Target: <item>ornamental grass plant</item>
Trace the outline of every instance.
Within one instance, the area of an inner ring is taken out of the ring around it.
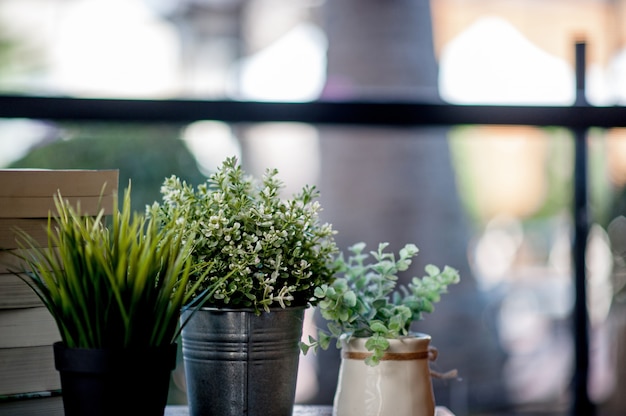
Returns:
[[[385,251],[389,243],[380,243],[376,251],[365,252],[365,243],[361,242],[350,247],[348,258],[341,253],[337,261],[337,277],[333,282],[323,285],[314,291],[320,313],[327,322],[327,330],[319,329],[317,338],[311,336],[308,341],[300,344],[303,353],[320,348],[327,349],[332,339],[336,340],[338,349],[342,346],[341,339],[353,337],[368,338],[364,346],[373,354],[365,359],[366,364],[373,366],[378,364],[389,346],[388,340],[410,335],[411,324],[422,319],[424,313],[433,312],[435,303],[439,302],[442,294],[446,292],[449,285],[458,283],[460,279],[458,271],[446,265],[443,270],[433,265],[427,265],[425,269],[426,275],[422,277],[413,277],[407,285],[398,285],[398,273],[407,271],[419,249],[413,244],[407,244],[399,251],[397,259],[394,253]]]
[[[268,169],[260,180],[245,173],[235,157],[230,157],[203,183],[195,188],[174,176],[166,178],[161,189],[162,200],[148,209],[149,216],[168,228],[177,229],[186,243],[191,243],[194,266],[190,282],[201,282],[198,291],[211,291],[203,300],[205,306],[233,308],[252,308],[258,315],[262,310],[269,311],[271,307],[304,306],[314,301],[313,294],[315,289],[333,279],[336,248],[332,226],[319,220],[321,207],[316,198],[320,195],[314,186],[305,186],[301,192],[288,199],[283,199],[280,193],[284,186],[278,178],[277,169]]]
[[[123,204],[120,212],[115,199],[112,217],[105,217],[102,209],[96,217],[81,214],[80,205],[74,208],[59,194],[54,197],[58,215],[49,217],[47,229],[48,247],[42,247],[24,231],[19,233],[21,246],[26,254],[21,257],[27,271],[20,276],[35,292],[52,315],[58,327],[64,346],[71,348],[123,348],[156,347],[174,343],[180,331],[179,318],[182,305],[190,302],[190,294],[187,289],[191,267],[188,244],[184,243],[178,234],[139,213],[131,212],[131,184],[124,192]]]

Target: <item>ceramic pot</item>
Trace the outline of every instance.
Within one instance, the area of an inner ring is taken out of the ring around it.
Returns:
[[[182,347],[187,387],[187,396],[190,416],[292,416],[300,352],[298,344],[301,338],[304,313],[304,307],[290,307],[284,309],[278,308],[256,315],[253,310],[202,308],[194,312],[182,331]],[[181,314],[181,320],[186,321],[191,311]]]
[[[167,400],[171,373],[176,364],[177,345],[173,344],[163,347],[136,349],[95,349],[67,348],[60,342],[53,344],[55,365],[60,374],[65,416],[135,416],[139,415],[152,416],[163,416]]]
[[[378,365],[372,367],[365,364],[364,359],[371,354],[365,347],[366,338],[352,338],[347,343],[344,339],[341,350],[342,356],[337,389],[334,401],[333,416],[433,416],[435,412],[435,404],[429,367],[429,346],[431,337],[424,334],[415,334],[399,339],[389,339],[391,346]]]

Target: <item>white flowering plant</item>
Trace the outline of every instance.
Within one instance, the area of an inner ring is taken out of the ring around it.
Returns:
[[[186,241],[193,240],[192,254],[194,265],[190,286],[201,280],[197,293],[205,297],[201,300],[205,306],[240,308],[252,308],[258,313],[271,307],[297,305],[312,305],[317,301],[313,296],[315,289],[332,281],[335,271],[335,255],[337,251],[332,225],[321,221],[319,217],[321,207],[317,199],[319,193],[314,186],[306,186],[290,199],[282,199],[280,193],[284,186],[277,177],[277,169],[267,169],[260,181],[245,173],[235,157],[230,157],[202,184],[194,187],[174,176],[165,179],[161,189],[162,200],[148,207],[148,215],[155,218],[164,225],[175,223]]]

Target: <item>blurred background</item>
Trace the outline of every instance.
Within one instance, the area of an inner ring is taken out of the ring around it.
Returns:
[[[459,415],[568,414],[574,361],[572,310],[574,299],[572,260],[574,135],[566,129],[519,126],[451,126],[447,128],[395,128],[275,123],[231,125],[212,119],[187,124],[54,122],[28,119],[0,119],[0,167],[65,168],[118,168],[122,187],[132,179],[135,209],[140,210],[158,198],[162,180],[173,173],[197,185],[228,156],[237,155],[250,173],[260,174],[268,167],[276,167],[289,195],[310,183],[320,188],[324,220],[333,223],[341,249],[362,240],[371,248],[386,240],[394,250],[413,241],[421,251],[409,277],[420,274],[425,264],[449,265],[461,270],[462,280],[414,330],[431,334],[439,355],[434,370],[458,369],[460,380],[434,380],[436,401]],[[587,101],[596,106],[624,105],[626,101],[626,0],[0,0],[0,93],[102,98],[172,99],[176,98],[303,102],[317,100],[386,100],[462,104],[573,105],[575,97],[574,43],[583,39],[587,44]],[[586,256],[590,344],[589,393],[600,414],[626,415],[626,306],[624,302],[626,231],[626,130],[593,128],[588,134],[590,230]],[[301,358],[297,403],[332,403],[340,355],[332,350]],[[179,365],[172,379],[169,403],[185,403],[183,367]],[[307,330],[318,319],[310,312]]]

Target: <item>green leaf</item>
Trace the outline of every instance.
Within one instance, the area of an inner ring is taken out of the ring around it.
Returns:
[[[299,342],[299,347],[304,356],[305,355],[306,355],[311,347],[307,344],[303,342]]]
[[[430,276],[436,276],[440,274],[440,269],[437,267],[433,265],[427,265],[425,268],[426,273]]]
[[[332,336],[326,333],[322,332],[323,333],[320,333],[318,342],[320,347],[324,350],[327,350],[330,345],[331,339],[332,341]]]
[[[386,298],[376,298],[371,302],[372,306],[373,309],[377,310],[381,310],[387,307],[390,301]]]
[[[357,302],[357,297],[354,291],[349,291],[343,294],[343,300],[346,305],[350,307],[354,307],[355,306]]]
[[[388,329],[383,322],[379,321],[374,321],[369,324],[369,327],[373,333],[384,333],[388,332]]]
[[[376,334],[370,337],[369,337],[365,344],[365,346],[368,350],[373,351],[379,350],[383,351],[388,349],[390,344],[388,340],[382,336]]]

